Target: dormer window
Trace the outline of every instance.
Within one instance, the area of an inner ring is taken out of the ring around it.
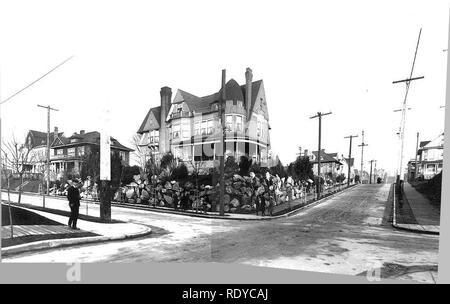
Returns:
[[[218,109],[218,105],[219,104],[216,103],[212,104],[211,109],[213,111],[217,111]]]

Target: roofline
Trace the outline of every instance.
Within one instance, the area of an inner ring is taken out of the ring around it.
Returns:
[[[70,143],[62,145],[50,147],[52,149],[57,149],[70,147],[84,145],[93,145],[100,146],[100,144],[99,143],[85,142],[78,142],[76,143]],[[131,152],[136,151],[132,149],[124,146],[124,148],[111,145],[111,149],[112,148]]]

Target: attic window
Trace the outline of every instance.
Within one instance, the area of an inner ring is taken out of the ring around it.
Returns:
[[[74,138],[69,141],[72,143],[74,143],[79,141],[79,139],[75,138]]]

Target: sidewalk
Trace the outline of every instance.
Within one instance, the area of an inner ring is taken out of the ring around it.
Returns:
[[[82,233],[88,232],[97,236],[78,237],[70,238],[44,240],[40,241],[2,248],[1,251],[2,256],[32,251],[91,243],[121,240],[140,237],[151,233],[151,228],[146,226],[132,223],[100,223],[79,219],[77,225]],[[14,207],[24,209],[64,225],[66,225],[69,217],[15,205]],[[18,230],[28,235],[38,235],[42,233],[49,232],[47,226],[41,225],[38,227],[28,226],[20,226]],[[62,232],[67,232],[69,229],[63,226],[55,226],[59,228],[53,228],[49,231],[55,233]],[[26,196],[23,195],[24,203],[26,203]],[[78,232],[70,230],[73,234]],[[2,228],[7,230],[8,226]]]
[[[418,232],[426,233],[439,234],[440,222],[440,211],[434,206],[430,202],[425,196],[420,193],[413,187],[408,183],[404,183],[404,193],[405,201],[410,209],[412,217],[414,218],[415,223],[403,222],[401,220],[397,220],[394,216],[394,226],[398,228],[405,229]],[[395,206],[394,210],[399,207]]]

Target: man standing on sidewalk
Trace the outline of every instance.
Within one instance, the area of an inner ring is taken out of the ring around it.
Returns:
[[[69,182],[70,186],[67,193],[67,197],[69,201],[69,205],[71,210],[70,216],[68,224],[69,227],[76,230],[79,230],[76,225],[77,225],[77,221],[79,213],[80,201],[80,193],[78,189],[79,182],[76,180],[74,180]]]

